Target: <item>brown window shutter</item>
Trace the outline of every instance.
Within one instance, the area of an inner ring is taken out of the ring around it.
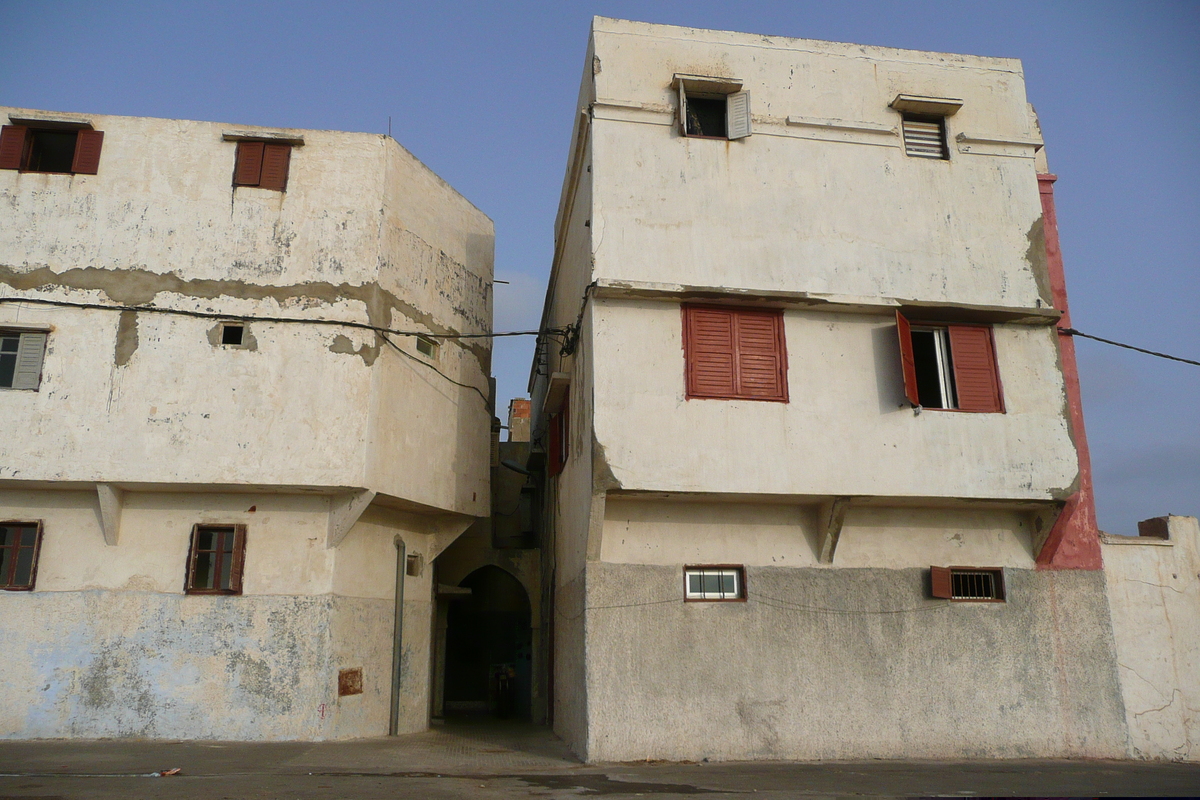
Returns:
[[[549,440],[548,446],[549,466],[549,473],[552,477],[562,472],[563,462],[561,457],[562,449],[562,415],[560,411],[550,420],[548,428]]]
[[[896,317],[904,385],[905,395],[909,402],[916,408],[920,404],[910,322],[897,310]]]
[[[0,131],[0,169],[9,169],[16,170],[22,168],[26,150],[26,144],[28,136],[28,127],[19,125],[4,125]]]
[[[735,364],[734,355],[735,346],[733,312],[727,309],[696,306],[683,306],[684,326],[685,372],[686,394],[687,398],[728,398],[736,396]]]
[[[931,593],[934,598],[948,599],[952,599],[952,593],[951,570],[945,567],[937,567],[935,566],[930,568],[931,576]]]
[[[104,133],[100,131],[82,129],[78,131],[72,168],[72,172],[76,174],[97,174],[100,159]]]
[[[559,419],[561,423],[560,446],[560,461],[561,465],[565,465],[569,459],[570,453],[570,421],[569,398],[569,387],[567,394],[564,398],[563,405],[559,415]]]
[[[290,158],[291,145],[283,144],[265,144],[262,160],[261,178],[258,185],[262,188],[282,191],[286,188]]]
[[[230,572],[230,591],[237,594],[242,594],[247,525],[235,525],[235,538],[232,555],[233,561]]]
[[[732,315],[735,328],[736,395],[740,397],[758,399],[787,400],[786,369],[786,353],[782,328],[782,313],[775,311],[738,311]]]
[[[240,141],[237,146],[236,164],[235,168],[234,185],[247,186],[259,186],[263,162],[264,142]]]
[[[185,585],[184,589],[185,593],[194,588],[195,566],[196,556],[197,534],[199,525],[195,524],[192,529],[189,541],[188,555],[186,563]]]
[[[950,325],[948,331],[958,405],[960,411],[989,412],[1004,412],[991,326],[965,325]]]

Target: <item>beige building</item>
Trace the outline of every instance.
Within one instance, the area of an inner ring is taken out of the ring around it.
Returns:
[[[559,212],[543,329],[573,328],[565,343],[545,337],[531,379],[534,438],[547,458],[547,526],[553,546],[554,725],[575,751],[589,760],[829,758],[1116,757],[1127,753],[1126,721],[1094,514],[1071,339],[1055,330],[1067,311],[1053,212],[1052,183],[1018,61],[594,19]]]
[[[0,663],[6,698],[0,709],[0,735],[11,737],[144,737],[247,739],[323,739],[422,730],[429,722],[434,596],[431,563],[462,531],[489,513],[490,339],[491,320],[492,222],[388,136],[259,128],[205,122],[66,114],[3,107],[0,146],[0,413],[8,422],[0,447],[0,580]]]

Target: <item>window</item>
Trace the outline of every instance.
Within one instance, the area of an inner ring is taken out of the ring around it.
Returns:
[[[991,326],[970,324],[914,326],[898,311],[896,315],[906,398],[915,407],[976,412],[1004,413],[1004,408]]]
[[[787,383],[787,362],[782,312],[777,310],[746,309],[714,306],[684,305],[683,310],[686,397],[690,399],[744,399],[786,402],[788,398]]]
[[[561,473],[569,458],[570,421],[569,396],[564,396],[561,409],[549,418],[549,445],[548,449],[549,463],[549,471],[552,476]]]
[[[62,123],[45,127],[34,127],[23,125],[7,125],[0,129],[0,168],[32,172],[78,174],[97,174],[104,132]]]
[[[246,535],[246,525],[218,525],[198,524],[193,528],[189,550],[187,576],[185,592],[189,594],[241,594]]]
[[[432,360],[436,360],[439,347],[439,342],[432,338],[418,335],[416,338],[416,348],[419,353]]]
[[[949,155],[946,139],[944,117],[903,114],[902,119],[902,126],[906,155],[916,157],[948,160]]]
[[[247,186],[282,191],[286,190],[292,145],[287,143],[242,140],[237,143],[236,161],[233,186]]]
[[[1003,602],[1006,598],[1002,568],[950,567],[931,567],[931,595],[936,598],[964,601]]]
[[[40,521],[0,521],[0,589],[15,591],[28,591],[33,589],[36,577],[38,557],[42,533],[42,525]]]
[[[47,336],[46,332],[35,332],[0,330],[0,389],[12,389],[37,390],[40,385],[43,357]]]
[[[224,345],[241,346],[243,343],[243,338],[245,327],[242,323],[223,323],[221,330],[221,343]]]
[[[736,601],[745,599],[743,569],[739,566],[697,566],[684,568],[685,586],[685,600],[695,600]]]
[[[750,93],[740,91],[741,82],[729,79],[675,75],[675,82],[678,93],[680,129],[683,136],[696,138],[739,139],[748,137],[751,133]]]

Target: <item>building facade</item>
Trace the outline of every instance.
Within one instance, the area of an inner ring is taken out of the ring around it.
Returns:
[[[258,128],[204,122],[53,113],[4,107],[0,160],[0,338],[0,409],[9,426],[0,443],[0,579],[0,669],[5,675],[0,735],[21,738],[122,736],[235,739],[323,739],[424,730],[430,716],[435,557],[477,519],[489,515],[490,339],[459,337],[491,333],[492,222],[388,136]]]
[[[1113,757],[1126,754],[1125,717],[1094,513],[1072,344],[1058,329],[1068,311],[1053,218],[1052,179],[1017,60],[942,54],[594,19],[556,228],[556,248],[543,319],[544,336],[531,379],[534,439],[547,454],[547,540],[553,543],[554,717],[556,730],[587,760],[826,758]]]

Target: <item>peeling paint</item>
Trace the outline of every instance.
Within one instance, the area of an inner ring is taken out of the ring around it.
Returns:
[[[1047,260],[1044,220],[1044,216],[1039,216],[1032,224],[1026,235],[1029,246],[1025,254],[1025,259],[1028,264],[1037,287],[1038,294],[1042,302],[1048,307],[1054,306]]]
[[[114,353],[114,362],[117,367],[121,367],[127,365],[138,347],[139,342],[138,329],[138,314],[134,311],[122,311],[119,316]]]
[[[355,349],[353,342],[346,336],[342,334],[337,334],[328,348],[332,353],[357,355],[361,357],[366,366],[371,366],[379,355],[382,345],[377,334],[376,343],[372,345],[364,344]]]

